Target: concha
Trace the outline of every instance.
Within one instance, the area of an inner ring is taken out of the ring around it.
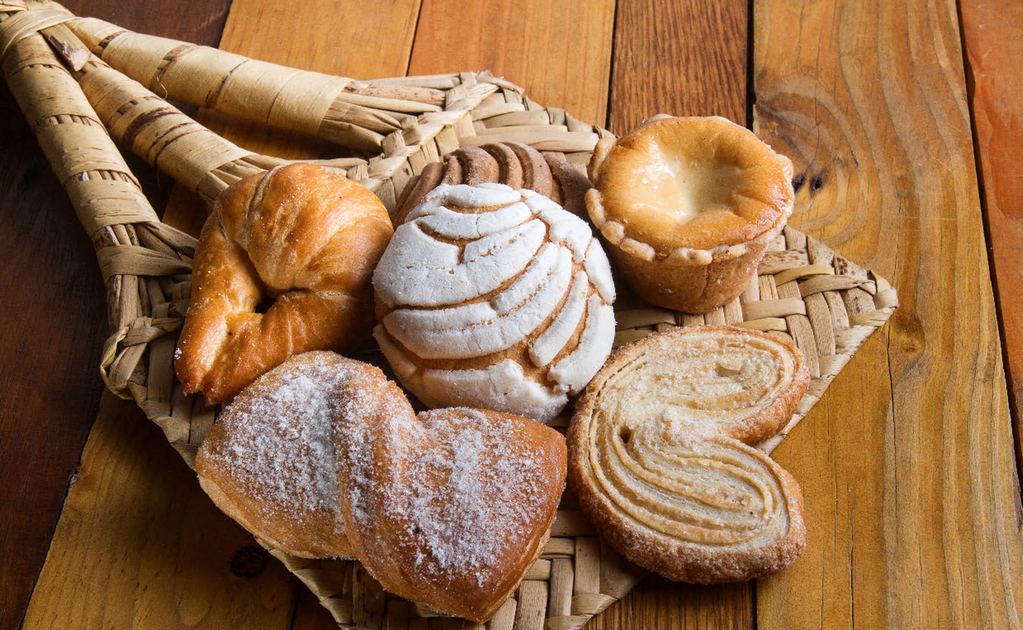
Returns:
[[[378,320],[374,335],[399,382],[430,407],[466,406],[492,409],[532,418],[546,424],[561,412],[574,394],[580,392],[609,357],[616,327],[613,310],[615,290],[608,258],[587,223],[550,199],[530,190],[515,190],[503,184],[441,185],[409,213],[389,244],[373,275]]]

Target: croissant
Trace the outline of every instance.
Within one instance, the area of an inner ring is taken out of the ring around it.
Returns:
[[[401,390],[376,367],[320,350],[292,357],[248,386],[226,408],[201,445],[195,465],[202,486],[220,508],[261,539],[296,556],[355,556],[387,591],[442,612],[481,622],[493,616],[545,547],[565,483],[566,451],[564,438],[554,430],[527,419],[497,412],[463,408],[434,410],[416,415]]]
[[[175,356],[175,371],[186,393],[203,392],[208,405],[229,400],[254,379],[292,355],[314,349],[348,350],[367,340],[373,324],[371,273],[394,231],[385,207],[371,192],[330,169],[307,164],[292,164],[241,180],[221,194],[199,237],[194,263],[191,301]]]
[[[569,432],[569,479],[581,505],[610,544],[633,562],[675,580],[703,583],[742,581],[776,572],[796,562],[805,545],[801,490],[796,480],[767,455],[751,446],[775,434],[789,421],[810,380],[805,358],[792,342],[755,331],[725,326],[704,326],[655,334],[620,349],[595,377],[578,402]]]

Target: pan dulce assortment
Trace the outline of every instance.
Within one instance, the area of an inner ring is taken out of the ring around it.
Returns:
[[[196,254],[192,298],[175,361],[184,388],[226,405],[195,460],[201,484],[217,505],[263,541],[298,557],[356,557],[387,590],[445,613],[484,622],[512,593],[546,544],[566,479],[603,538],[633,562],[676,580],[714,582],[746,580],[784,569],[797,559],[805,543],[800,485],[754,446],[786,425],[810,381],[805,360],[790,340],[726,325],[658,332],[613,352],[615,279],[653,304],[688,312],[706,312],[733,300],[754,276],[768,241],[780,232],[792,210],[791,162],[725,119],[657,117],[621,139],[601,141],[589,162],[589,180],[565,162],[514,143],[459,149],[409,183],[397,209],[395,229],[375,196],[321,167],[293,165],[242,181],[223,193],[201,236]],[[372,334],[397,384],[376,367],[341,355],[367,341]],[[574,408],[567,440],[545,424]],[[409,393],[428,409],[415,414]]]

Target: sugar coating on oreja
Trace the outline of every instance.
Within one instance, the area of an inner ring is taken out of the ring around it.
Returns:
[[[565,482],[566,451],[564,438],[555,430],[525,418],[499,412],[466,408],[435,409],[416,414],[402,391],[377,368],[327,351],[297,354],[255,381],[228,405],[202,443],[195,462],[200,483],[217,505],[262,541],[288,553],[304,558],[353,557],[391,594],[428,605],[433,610],[483,623],[497,612],[547,544]]]
[[[806,545],[801,490],[796,480],[767,455],[753,446],[776,434],[790,420],[811,380],[805,358],[792,341],[757,331],[726,326],[697,326],[653,334],[619,349],[594,378],[578,401],[569,431],[569,477],[575,496],[603,538],[632,562],[675,580],[710,583],[747,580],[779,571],[794,563]]]
[[[613,308],[615,289],[608,258],[586,223],[551,200],[531,190],[514,190],[502,184],[440,185],[409,212],[374,272],[378,325],[373,333],[399,381],[429,406],[471,405],[527,416],[544,423],[553,419],[595,374],[611,351],[615,327]]]

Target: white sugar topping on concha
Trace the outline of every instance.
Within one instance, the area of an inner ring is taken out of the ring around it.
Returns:
[[[374,334],[400,382],[430,406],[469,405],[499,410],[548,422],[588,383],[610,353],[615,327],[613,309],[615,290],[608,258],[586,222],[549,199],[529,190],[514,190],[498,183],[476,186],[442,185],[431,192],[396,231],[373,276],[379,323]]]

